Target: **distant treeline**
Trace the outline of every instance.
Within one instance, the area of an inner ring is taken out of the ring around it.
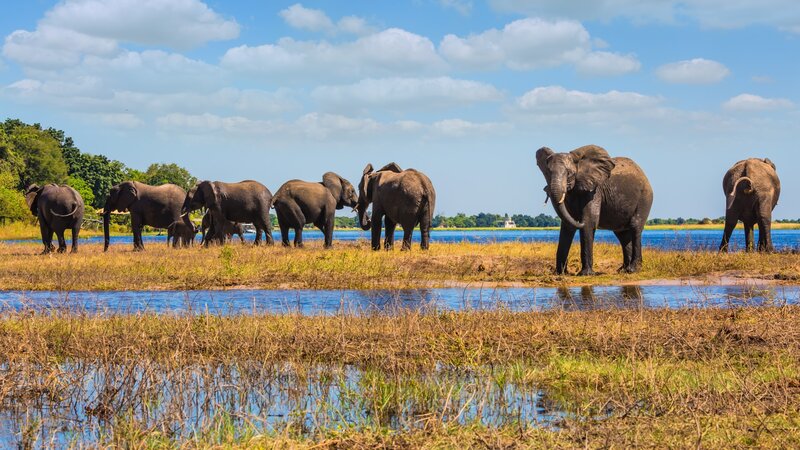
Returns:
[[[94,216],[94,209],[102,208],[111,186],[126,180],[134,180],[153,185],[173,183],[187,189],[194,185],[197,180],[186,169],[175,164],[151,164],[145,172],[131,168],[120,162],[99,154],[83,153],[64,131],[52,128],[45,129],[38,123],[28,124],[16,119],[8,119],[0,125],[0,218],[8,220],[30,219],[31,215],[26,206],[22,192],[30,184],[62,183],[70,185],[80,193],[84,200],[88,217]]]
[[[725,217],[719,217],[714,219],[708,218],[699,219],[691,218],[685,218],[680,217],[675,219],[666,219],[656,218],[648,220],[648,225],[695,225],[699,224],[703,225],[708,224],[725,224]],[[772,221],[778,223],[799,223],[800,219],[778,219]]]

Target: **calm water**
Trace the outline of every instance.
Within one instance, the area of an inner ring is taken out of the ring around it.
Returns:
[[[432,242],[456,243],[461,242],[480,243],[503,242],[557,242],[559,234],[558,230],[509,230],[483,231],[433,230],[431,234]],[[716,250],[721,240],[722,230],[646,230],[643,234],[643,246],[668,250]],[[800,250],[800,230],[773,230],[772,235],[775,248],[779,250]],[[348,230],[335,232],[334,237],[335,241],[350,242],[362,240],[367,241],[371,237],[369,232]],[[744,248],[744,234],[742,230],[737,229],[732,237],[731,248],[735,250]],[[611,231],[598,230],[596,236],[597,242],[619,243]],[[119,236],[111,238],[111,244],[132,245],[132,236]],[[166,235],[159,236],[145,236],[143,241],[156,245],[165,243]],[[304,231],[304,240],[321,240],[323,236],[318,230]],[[102,243],[102,237],[92,237],[82,241],[93,243]],[[4,241],[9,243],[38,242],[38,240]],[[396,232],[396,241],[402,240],[402,232]],[[419,242],[419,232],[414,232],[414,242]],[[277,243],[280,239],[279,233],[273,233]],[[246,239],[252,240],[254,235],[246,235]]]
[[[604,308],[669,308],[782,304],[796,304],[800,298],[800,286],[737,285],[723,286],[684,286],[608,286],[557,288],[464,288],[388,290],[239,290],[213,291],[112,291],[108,292],[0,291],[0,312],[12,310],[62,310],[92,313],[137,313],[141,312],[210,314],[295,313],[310,315],[352,313],[390,312],[398,309],[451,310],[506,308],[517,311],[539,311],[553,309],[581,310]]]

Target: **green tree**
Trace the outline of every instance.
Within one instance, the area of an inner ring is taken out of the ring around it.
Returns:
[[[120,161],[112,160],[102,155],[95,155],[82,153],[74,162],[70,175],[81,179],[85,181],[91,189],[95,200],[91,203],[94,208],[100,208],[104,206],[106,198],[111,187],[125,180],[125,175],[126,167]]]
[[[18,177],[14,174],[8,171],[0,171],[0,218],[15,220],[20,220],[31,217],[22,192],[17,189],[18,181]]]
[[[151,164],[145,173],[145,183],[152,185],[161,185],[171,183],[179,186],[186,190],[194,186],[197,181],[197,179],[191,175],[188,170],[173,163],[169,164]]]
[[[91,188],[87,182],[81,178],[76,176],[68,176],[66,183],[78,192],[81,196],[86,206],[95,204],[95,197],[93,192]],[[90,209],[92,210],[94,208],[87,208],[87,213]]]
[[[67,167],[62,156],[59,144],[51,135],[37,126],[22,125],[12,127],[10,133],[6,130],[8,138],[13,146],[14,152],[22,161],[24,165],[20,171],[18,187],[21,189],[33,183],[42,184],[53,182],[58,183],[64,182],[67,176]]]

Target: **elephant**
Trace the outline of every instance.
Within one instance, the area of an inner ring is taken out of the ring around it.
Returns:
[[[780,195],[781,187],[775,164],[768,159],[761,159],[751,158],[736,163],[725,175],[723,179],[723,189],[726,196],[726,216],[724,233],[720,247],[720,252],[727,252],[730,238],[739,220],[744,223],[746,246],[748,252],[753,250],[753,233],[754,225],[758,225],[759,233],[758,251],[774,252],[771,234],[771,226],[772,212],[778,203]]]
[[[404,233],[402,251],[410,250],[413,230],[419,224],[421,233],[421,248],[425,250],[429,249],[430,231],[435,207],[436,193],[431,181],[425,174],[414,169],[403,170],[395,163],[390,163],[376,172],[370,163],[365,167],[359,185],[359,197],[356,209],[362,230],[372,230],[372,250],[380,250],[381,226],[385,215],[385,225],[386,233],[384,245],[385,250],[392,250],[394,243],[394,234],[397,223],[402,226]],[[372,202],[372,218],[367,218],[367,209]]]
[[[104,222],[104,252],[109,249],[109,226],[110,216],[113,211],[126,212],[130,213],[134,244],[134,251],[144,251],[142,232],[144,226],[166,229],[174,222],[184,220],[190,225],[189,218],[181,218],[181,207],[186,195],[185,191],[179,186],[172,184],[153,186],[134,181],[126,181],[112,187],[109,193],[103,210]]]
[[[295,233],[294,243],[295,247],[303,247],[302,232],[304,225],[313,224],[324,233],[324,248],[330,248],[332,243],[335,215],[336,210],[342,210],[345,206],[353,208],[358,204],[358,196],[352,184],[347,180],[332,172],[326,172],[322,178],[322,182],[309,182],[297,180],[288,181],[278,190],[273,198],[273,207],[275,208],[280,228],[283,246],[289,247],[289,229],[294,229]]]
[[[207,212],[202,218],[201,229],[202,236],[201,245],[205,244],[207,238],[213,236],[216,232],[216,225],[211,214]],[[222,231],[225,236],[226,241],[232,239],[233,235],[238,235],[241,242],[244,243],[244,229],[243,224],[226,221],[223,226],[223,230]]]
[[[32,184],[25,191],[26,202],[32,214],[38,218],[44,250],[41,254],[48,254],[55,249],[52,243],[53,232],[57,236],[59,244],[58,253],[64,253],[67,247],[64,235],[67,229],[71,229],[72,239],[72,253],[76,253],[78,249],[78,241],[80,229],[84,219],[84,203],[80,194],[70,186],[65,185],[49,184],[42,186]]]
[[[168,226],[167,243],[168,247],[171,241],[174,248],[181,246],[184,247],[188,247],[194,244],[195,237],[198,231],[197,227],[193,223],[182,220],[174,222]]]
[[[214,223],[236,222],[243,223],[252,223],[256,229],[255,245],[261,245],[261,233],[264,231],[267,245],[273,245],[270,212],[272,194],[267,187],[257,181],[247,180],[236,183],[214,182],[205,180],[198,183],[187,193],[180,214],[187,215],[192,211],[205,207],[212,215]],[[224,234],[216,229],[212,236],[206,237],[205,246],[213,239],[220,243],[224,243]]]
[[[593,247],[595,230],[599,228],[613,231],[619,240],[623,251],[623,265],[619,268],[620,272],[634,273],[640,270],[642,263],[642,232],[647,220],[653,201],[653,192],[647,177],[639,166],[631,159],[622,157],[611,158],[604,148],[590,144],[566,153],[556,153],[545,146],[536,152],[536,161],[547,182],[545,190],[561,220],[560,234],[556,258],[556,274],[566,274],[569,251],[576,231],[580,230],[581,258],[581,275],[593,275]]]

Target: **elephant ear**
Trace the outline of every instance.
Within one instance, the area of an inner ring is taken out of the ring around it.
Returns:
[[[328,172],[323,175],[323,179],[322,183],[329,191],[336,200],[337,202],[337,209],[341,209],[343,202],[343,188],[342,184],[341,179],[336,173]]]
[[[126,182],[120,185],[120,190],[118,198],[117,206],[117,210],[123,212],[128,209],[131,205],[139,199],[138,190],[134,182]]]
[[[359,194],[361,198],[367,199],[369,198],[368,193],[370,181],[374,173],[374,169],[372,164],[367,164],[362,174],[362,177],[359,183]]]
[[[219,194],[218,188],[214,182],[209,181],[205,181],[200,184],[197,193],[201,195],[203,203],[206,207],[210,207],[218,204],[218,200]]]
[[[371,163],[368,163],[363,172],[362,175],[367,175],[373,172],[374,170],[374,169]]]
[[[38,215],[38,200],[42,190],[44,189],[36,184],[31,184],[26,190],[24,195],[29,209],[34,216]]]
[[[764,162],[769,165],[774,169],[772,170],[776,170],[776,166],[775,165],[769,158],[765,158],[764,161]]]
[[[611,159],[606,150],[601,147],[593,145],[589,145],[574,150],[570,153],[577,168],[575,188],[588,193],[594,191],[610,177],[612,171],[615,167],[615,163]]]
[[[550,176],[549,169],[547,164],[547,160],[556,152],[547,147],[541,147],[536,153],[536,159],[537,165],[540,169],[544,175],[546,179],[549,183]]]
[[[378,172],[387,171],[398,173],[400,173],[403,171],[400,167],[399,165],[394,162],[392,162],[378,170]]]

